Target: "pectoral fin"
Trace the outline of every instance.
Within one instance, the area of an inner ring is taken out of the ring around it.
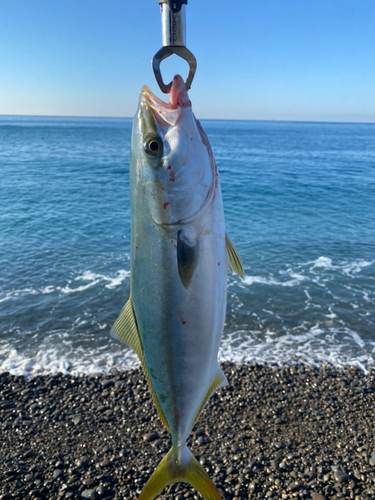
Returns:
[[[227,260],[227,264],[231,271],[231,272],[235,271],[243,280],[244,278],[244,272],[242,263],[237,251],[235,247],[228,234],[226,232],[226,240]]]
[[[185,237],[183,231],[179,230],[177,237],[177,252],[178,268],[181,281],[184,287],[188,288],[191,282],[193,275],[198,263],[199,251],[199,242],[195,241],[192,243]]]
[[[143,349],[139,333],[131,297],[130,297],[113,326],[111,330],[111,335],[116,338],[127,343],[136,353],[140,361],[152,396],[159,415],[166,428],[169,430],[168,424],[155,392],[143,353]]]

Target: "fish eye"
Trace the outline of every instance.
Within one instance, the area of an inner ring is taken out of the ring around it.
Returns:
[[[161,139],[157,136],[153,136],[155,137],[150,137],[146,138],[144,145],[145,152],[149,155],[151,156],[155,156],[155,157],[160,155],[163,149],[163,145]]]

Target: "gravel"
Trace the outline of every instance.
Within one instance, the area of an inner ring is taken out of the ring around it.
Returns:
[[[315,500],[334,499],[375,500],[375,372],[365,374],[353,366],[340,371],[329,366],[318,368],[299,366],[276,367],[265,365],[238,365],[225,362],[222,366],[231,384],[211,398],[192,433],[188,445],[215,483],[224,499],[286,499],[303,498]],[[43,376],[26,379],[5,374],[0,374],[0,500],[87,499],[135,499],[157,465],[170,447],[170,436],[160,423],[140,369],[106,376],[81,377]],[[166,488],[158,499],[198,499],[201,495],[183,483]]]

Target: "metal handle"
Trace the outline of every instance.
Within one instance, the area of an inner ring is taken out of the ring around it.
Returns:
[[[168,4],[170,10],[174,13],[179,12],[182,6],[183,5],[187,5],[188,1],[186,0],[159,0],[159,4]]]
[[[155,76],[161,90],[165,93],[170,93],[172,82],[166,85],[163,80],[160,69],[160,63],[170,55],[175,54],[187,61],[189,66],[189,71],[185,85],[187,90],[189,90],[196,71],[197,63],[196,59],[192,53],[186,48],[186,8],[187,0],[158,0],[161,7],[162,33],[162,43],[163,47],[157,52],[152,60],[152,65]]]
[[[166,3],[162,3],[161,6],[162,35],[162,46],[186,46],[186,5],[181,5],[179,12],[173,12]]]

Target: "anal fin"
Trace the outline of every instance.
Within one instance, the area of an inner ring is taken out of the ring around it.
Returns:
[[[216,374],[212,383],[209,388],[205,397],[203,400],[201,405],[194,420],[194,425],[197,420],[198,420],[199,416],[203,410],[203,409],[211,395],[218,390],[228,385],[228,381],[221,368],[218,365]]]
[[[113,326],[111,330],[111,335],[116,338],[128,344],[136,353],[140,361],[152,396],[159,415],[165,427],[169,430],[168,424],[155,392],[145,359],[144,357],[143,348],[140,337],[131,297],[130,297]]]

